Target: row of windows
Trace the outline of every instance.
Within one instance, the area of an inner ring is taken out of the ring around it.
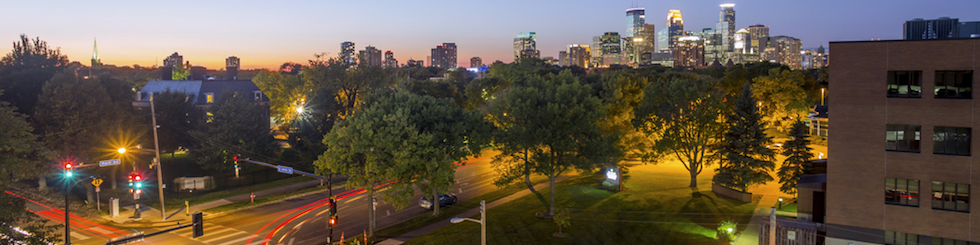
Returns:
[[[917,245],[921,244],[919,235],[907,233],[891,231],[885,231],[885,244],[892,245]],[[931,237],[922,236],[926,241],[931,240],[929,244],[936,245],[967,245],[970,243],[968,241],[958,240],[946,238],[935,237]]]
[[[935,71],[935,84],[933,93],[935,98],[970,99],[972,98],[973,71]],[[922,91],[922,71],[888,71],[887,92],[887,97],[912,98],[921,98]]]
[[[970,185],[966,184],[932,181],[932,209],[947,210],[969,212],[969,193]],[[891,204],[918,207],[920,202],[919,181],[914,179],[890,178],[885,178],[885,204]]]
[[[214,103],[214,93],[208,92],[209,93],[205,93],[205,99],[208,104]],[[262,97],[262,95],[261,91],[253,91],[253,100],[256,101],[261,101]],[[136,100],[138,101],[142,101],[144,97],[146,97],[147,92],[139,92],[141,93],[137,93],[137,97]],[[152,100],[152,94],[150,94],[150,100]],[[236,90],[235,95],[237,96],[238,92]]]
[[[933,133],[933,154],[959,155],[970,156],[970,148],[971,128],[936,126]],[[921,126],[917,125],[910,125],[888,124],[886,127],[886,150],[891,151],[914,152],[920,152],[921,132]]]

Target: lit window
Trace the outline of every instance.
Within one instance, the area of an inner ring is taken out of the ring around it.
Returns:
[[[206,103],[214,103],[214,94],[212,93],[208,93],[204,94],[206,95]]]

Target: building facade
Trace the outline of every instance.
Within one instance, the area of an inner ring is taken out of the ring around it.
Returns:
[[[802,69],[802,60],[801,56],[802,42],[798,39],[786,36],[777,36],[769,39],[769,44],[766,48],[762,56],[762,59],[775,63],[786,65],[793,69]]]
[[[749,53],[753,53],[758,54],[764,51],[766,47],[768,41],[769,35],[769,27],[761,24],[757,24],[745,28],[749,33],[749,42],[748,40]]]
[[[457,51],[455,43],[444,43],[441,45],[439,45],[431,50],[430,66],[438,67],[446,69],[455,68],[457,67]]]
[[[523,33],[514,38],[514,54],[515,60],[523,56],[523,57],[540,58],[540,52],[536,49],[536,45],[535,32],[529,32],[527,33]]]
[[[355,44],[352,42],[349,41],[341,43],[341,48],[340,55],[341,59],[344,63],[348,65],[352,65],[356,64],[357,60],[355,56]]]
[[[397,59],[395,59],[392,51],[388,50],[387,50],[384,55],[384,67],[389,68],[395,68],[399,67],[399,63],[398,63]]]
[[[360,51],[358,56],[359,60],[363,65],[372,66],[383,66],[382,51],[372,46],[366,46],[364,50]]]
[[[668,50],[672,49],[674,45],[677,41],[677,39],[685,35],[684,30],[684,26],[680,10],[676,9],[670,9],[668,14],[666,27],[668,28],[667,48]]]
[[[719,4],[722,9],[719,13],[719,21],[717,25],[716,24],[716,29],[721,36],[721,37],[724,52],[732,52],[733,50],[734,41],[733,36],[736,31],[735,22],[735,16],[734,3]]]
[[[571,44],[567,48],[566,52],[569,60],[567,66],[578,66],[584,68],[588,68],[591,55],[590,50],[590,46],[588,45]]]
[[[956,18],[942,17],[937,19],[927,20],[919,18],[907,21],[903,24],[903,36],[905,40],[941,39],[959,38],[959,20]]]
[[[980,150],[980,142],[972,138],[972,128],[980,126],[980,111],[973,99],[972,87],[980,78],[976,61],[980,56],[980,39],[948,39],[943,40],[831,42],[830,49],[835,52],[829,74],[829,106],[834,109],[834,119],[829,122],[835,133],[829,140],[826,201],[826,244],[980,244],[980,202],[974,202],[972,197],[980,194],[971,184],[980,180],[980,158],[972,157],[973,148]]]
[[[696,36],[686,36],[678,39],[678,43],[674,46],[673,57],[674,62],[672,66],[677,67],[702,68],[706,66],[705,59],[705,48],[704,39]]]
[[[473,68],[483,67],[482,59],[479,57],[472,57],[470,60],[470,67]]]
[[[231,57],[226,58],[226,74],[225,79],[228,79],[233,80],[237,79],[238,73],[240,69],[240,60],[238,57],[234,56],[229,56]]]

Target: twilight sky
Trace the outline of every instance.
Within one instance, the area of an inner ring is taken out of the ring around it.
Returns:
[[[537,32],[538,48],[543,56],[557,57],[559,51],[571,43],[591,44],[591,37],[610,31],[624,33],[626,26],[625,10],[633,6],[646,7],[647,23],[653,23],[658,30],[664,26],[668,9],[681,9],[686,31],[716,26],[721,3],[735,3],[737,29],[758,23],[770,26],[770,36],[785,35],[802,39],[804,49],[824,45],[831,41],[901,39],[903,21],[915,18],[931,19],[947,16],[965,21],[980,21],[976,13],[980,6],[978,0],[827,0],[823,1],[801,0],[678,0],[668,1],[636,0],[501,0],[479,1],[422,0],[410,1],[382,0],[343,1],[319,0],[295,1],[185,1],[181,0],[149,1],[49,1],[26,1],[0,0],[0,6],[7,10],[0,17],[0,52],[7,54],[20,34],[39,38],[58,48],[72,60],[89,64],[94,39],[98,39],[99,53],[103,63],[124,66],[161,64],[164,57],[178,51],[191,64],[221,70],[227,56],[241,57],[243,68],[277,68],[284,62],[306,63],[314,54],[325,52],[331,56],[337,55],[342,41],[354,41],[358,51],[369,45],[382,50],[391,50],[402,65],[410,59],[424,60],[434,46],[444,42],[456,42],[459,66],[468,67],[470,57],[479,56],[486,64],[498,60],[509,62],[513,59],[513,38],[521,32]]]

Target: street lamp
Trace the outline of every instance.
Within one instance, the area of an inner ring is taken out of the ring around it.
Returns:
[[[460,223],[464,221],[470,221],[482,224],[481,225],[481,245],[486,245],[486,213],[485,200],[481,200],[480,205],[481,205],[480,210],[481,215],[481,219],[477,220],[468,218],[461,218],[455,217],[451,219],[451,223],[456,224]],[[437,203],[433,205],[438,205]]]
[[[779,207],[781,210],[781,206],[783,202],[783,198],[781,197],[778,199],[779,203]]]
[[[117,152],[120,154],[125,154],[127,150],[125,149],[127,148],[121,148],[117,149]]]
[[[71,244],[70,239],[70,223],[69,216],[70,218],[69,205],[69,197],[70,191],[74,186],[83,181],[94,178],[94,176],[88,176],[90,177],[80,179],[72,184],[65,192],[65,237],[66,245]]]

